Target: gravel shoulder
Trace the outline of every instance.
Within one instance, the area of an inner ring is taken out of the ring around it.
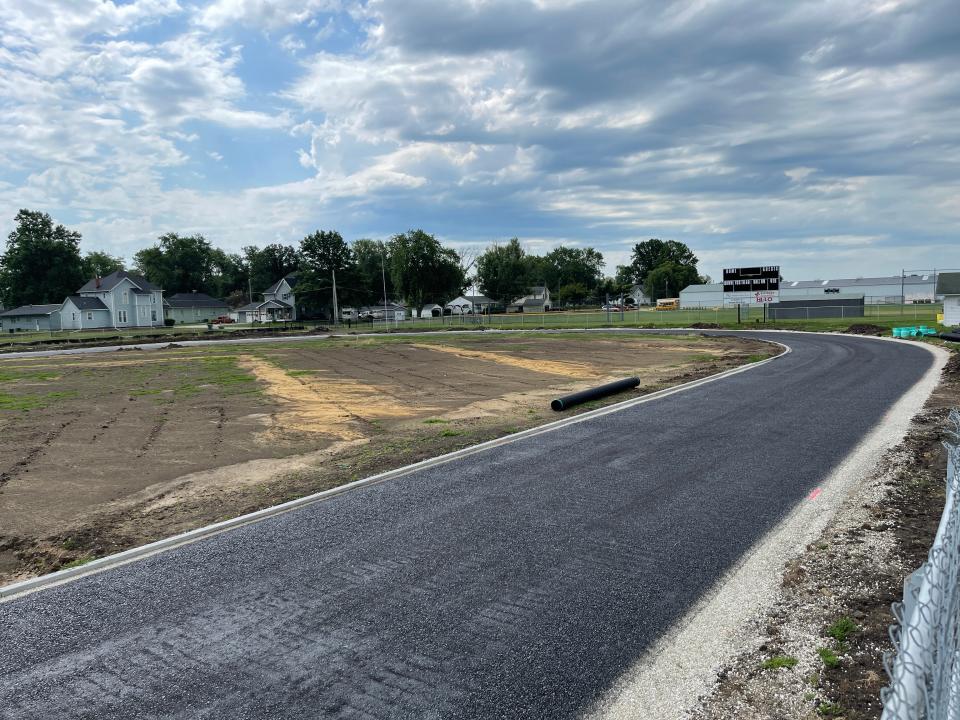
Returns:
[[[946,456],[942,444],[948,430],[948,410],[960,406],[960,353],[953,352],[945,367],[939,384],[912,422],[903,441],[882,453],[874,473],[863,483],[857,484],[819,537],[789,562],[783,572],[773,604],[750,619],[739,640],[740,654],[718,671],[712,692],[688,715],[694,720],[721,720],[747,718],[786,720],[830,717],[851,720],[871,720],[881,717],[880,690],[889,681],[883,669],[882,654],[893,649],[886,631],[893,620],[889,605],[902,597],[904,578],[925,560],[943,508]]]

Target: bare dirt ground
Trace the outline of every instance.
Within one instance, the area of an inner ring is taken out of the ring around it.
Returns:
[[[85,561],[555,419],[548,402],[557,395],[630,374],[641,376],[640,394],[775,354],[770,344],[730,338],[562,334],[508,336],[478,333],[461,336],[402,338],[336,338],[264,345],[175,348],[155,352],[125,351],[99,355],[0,360],[0,585]]]
[[[753,618],[743,642],[744,652],[720,671],[714,690],[690,716],[698,720],[726,720],[731,719],[800,720],[829,717],[850,720],[875,720],[881,716],[880,689],[889,683],[881,661],[884,652],[893,650],[887,631],[893,620],[890,604],[902,598],[904,578],[924,562],[935,534],[945,501],[946,454],[941,442],[947,438],[949,409],[960,407],[960,353],[954,353],[948,362],[939,385],[920,414],[915,417],[904,441],[884,454],[873,477],[850,498],[818,540],[785,568],[779,597],[770,611]]]

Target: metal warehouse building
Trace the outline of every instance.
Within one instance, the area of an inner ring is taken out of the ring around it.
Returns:
[[[780,300],[790,300],[808,298],[821,298],[839,294],[850,295],[863,295],[866,304],[900,303],[902,296],[907,303],[922,302],[934,302],[936,298],[936,275],[931,274],[845,279],[797,281],[783,281],[780,285]]]
[[[865,304],[900,303],[902,296],[907,303],[934,302],[941,297],[936,292],[936,273],[914,275],[842,279],[786,281],[780,282],[779,299],[784,301],[802,299],[822,299],[840,295],[863,295]],[[722,283],[690,285],[680,293],[680,308],[718,307],[723,305]]]

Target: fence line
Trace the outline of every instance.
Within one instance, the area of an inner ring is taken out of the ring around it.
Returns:
[[[883,659],[892,683],[880,693],[884,704],[882,720],[960,720],[960,414],[955,409],[949,416],[955,427],[954,443],[945,443],[948,453],[947,489],[944,511],[926,562],[905,580],[903,601],[892,606],[897,622],[890,627],[890,636],[896,648],[896,655],[886,654]]]

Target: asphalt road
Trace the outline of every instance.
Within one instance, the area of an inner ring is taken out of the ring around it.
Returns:
[[[588,707],[750,547],[826,476],[934,362],[930,353],[916,346],[836,336],[764,335],[791,345],[793,352],[771,363],[700,387],[352,492],[139,561],[0,604],[0,718],[572,718]]]

